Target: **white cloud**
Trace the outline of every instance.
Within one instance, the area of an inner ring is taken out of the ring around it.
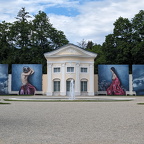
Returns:
[[[48,14],[50,21],[53,25],[56,28],[63,31],[70,42],[76,44],[82,40],[83,39],[87,40],[91,40],[96,43],[100,44],[104,42],[105,38],[105,36],[113,32],[113,24],[120,16],[131,19],[136,14],[142,9],[143,9],[144,1],[142,0],[136,1],[138,0],[107,0],[83,2],[84,3],[79,4],[79,1],[65,0],[14,0],[16,1],[10,0],[5,1],[3,0],[1,1],[0,10],[0,20],[13,21],[21,7],[25,7],[28,12],[33,15],[34,14],[38,13],[39,10],[45,11],[49,7],[56,6],[67,7],[72,7],[76,8],[79,12],[79,15],[71,17],[66,16],[62,15]]]
[[[114,0],[104,0],[102,1],[98,1],[88,2],[84,4],[79,6],[80,15],[77,16],[72,18],[71,17],[52,15],[50,15],[50,19],[56,28],[60,29],[65,32],[65,33],[69,40],[75,43],[79,42],[83,39],[87,40],[91,40],[96,43],[103,43],[105,39],[105,36],[113,32],[113,23],[121,16],[125,18],[129,18],[131,20],[134,16],[136,14],[140,11],[139,10],[143,9],[144,2],[143,0],[139,0],[139,2],[136,0],[120,0],[122,1]]]
[[[5,78],[6,80],[7,76],[8,75],[1,73],[0,74],[0,78],[4,78],[3,79]]]

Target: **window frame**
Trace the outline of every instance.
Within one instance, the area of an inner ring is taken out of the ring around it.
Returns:
[[[88,86],[88,82],[87,81],[83,81],[82,79],[81,84],[81,92],[87,92],[88,87],[86,86]]]
[[[66,81],[66,91],[69,92],[70,92],[70,81],[68,81],[70,80]]]
[[[60,81],[58,80],[54,80],[53,83],[53,91],[56,92],[60,92]]]
[[[81,73],[88,73],[88,68],[86,67],[81,67]],[[86,70],[86,71],[85,72],[85,70]]]
[[[56,73],[60,73],[60,67],[54,67],[53,72]],[[56,71],[55,72],[55,70],[56,70]]]
[[[67,68],[67,73],[74,73],[75,72],[75,68],[70,66],[68,67]],[[70,68],[70,71],[68,71],[68,68]],[[73,68],[73,72],[72,70]]]

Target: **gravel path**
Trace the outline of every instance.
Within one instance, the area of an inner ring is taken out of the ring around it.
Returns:
[[[138,102],[144,102],[144,97],[134,97],[137,98],[133,101],[115,102],[16,102],[12,101],[10,105],[0,105],[0,144],[144,144],[144,105],[137,105]]]

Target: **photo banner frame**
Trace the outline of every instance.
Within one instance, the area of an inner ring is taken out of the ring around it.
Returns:
[[[126,95],[126,91],[129,91],[129,65],[98,65],[98,90],[101,91],[107,91],[107,94],[110,95]]]
[[[24,94],[22,95],[30,94],[34,94],[36,90],[37,91],[42,91],[42,64],[13,64],[12,67],[12,85],[11,87],[12,91],[19,91],[19,94]]]
[[[132,77],[133,81],[132,79],[133,83],[132,81],[133,87],[133,91],[137,92],[136,93],[136,95],[144,95],[144,65],[140,64],[142,65],[132,65]]]
[[[7,95],[8,93],[8,64],[0,64],[0,95]]]

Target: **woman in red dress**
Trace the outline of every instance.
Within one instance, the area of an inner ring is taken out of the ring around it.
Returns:
[[[115,69],[114,67],[111,67],[112,77],[112,81],[111,85],[107,88],[107,95],[125,95],[126,94],[124,90],[121,86],[121,84]]]

